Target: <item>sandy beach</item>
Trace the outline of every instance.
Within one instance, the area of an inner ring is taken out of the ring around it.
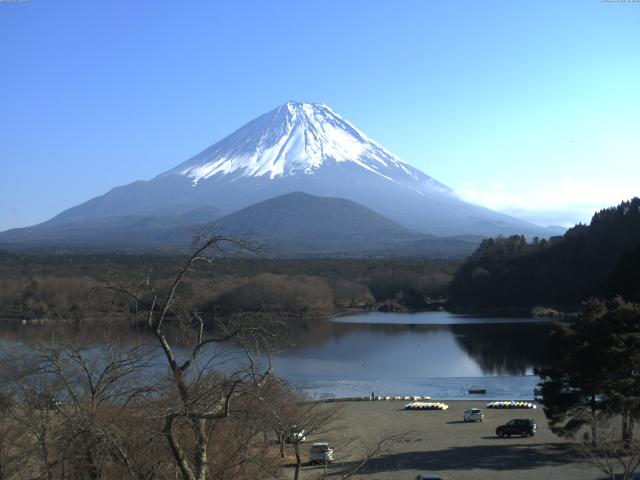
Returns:
[[[419,472],[435,472],[450,480],[476,479],[480,480],[547,479],[567,479],[586,480],[602,478],[602,474],[571,452],[566,441],[554,435],[549,429],[542,409],[495,410],[486,408],[484,401],[446,401],[450,409],[443,411],[404,411],[405,401],[364,401],[339,403],[340,419],[335,422],[329,432],[308,436],[305,445],[305,459],[310,444],[315,441],[328,441],[335,449],[337,465],[352,462],[362,455],[362,447],[354,446],[375,444],[384,434],[402,434],[399,438],[389,443],[385,450],[373,459],[361,473],[353,477],[384,480],[414,479]],[[514,418],[533,418],[537,424],[537,434],[533,437],[497,438],[495,428]],[[481,408],[484,414],[484,422],[468,423],[463,422],[463,410],[474,407]],[[325,467],[305,466],[302,478],[317,478]],[[327,409],[336,404],[326,404]]]

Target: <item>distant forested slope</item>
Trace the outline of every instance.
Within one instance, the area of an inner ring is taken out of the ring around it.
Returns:
[[[260,257],[222,258],[212,263],[203,262],[193,272],[180,291],[181,299],[199,310],[223,314],[245,312],[296,313],[314,313],[328,314],[353,308],[368,309],[380,308],[407,309],[435,308],[444,295],[459,261],[446,259],[348,259],[269,259]],[[149,273],[160,288],[168,288],[168,283],[185,259],[179,255],[143,255],[116,253],[92,254],[38,254],[0,251],[0,319],[104,319],[112,309],[113,293],[97,286],[113,285],[137,288]]]
[[[594,215],[589,225],[579,224],[569,230],[561,237],[528,242],[521,236],[484,240],[478,249],[458,270],[450,287],[450,304],[460,309],[529,309],[537,305],[569,309],[575,308],[581,301],[590,297],[610,297],[621,294],[628,300],[640,301],[640,198],[634,198],[617,206],[600,211]]]

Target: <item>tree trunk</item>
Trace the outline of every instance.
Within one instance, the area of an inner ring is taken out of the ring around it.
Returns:
[[[595,447],[597,443],[597,423],[595,403],[595,398],[596,397],[592,396],[591,413],[591,423],[590,428],[591,426],[591,443],[592,447]]]
[[[624,409],[621,416],[622,418],[622,438],[624,445],[625,449],[630,448],[633,440],[634,421],[630,412],[626,409]]]
[[[49,454],[48,442],[47,437],[47,430],[44,426],[41,431],[39,440],[45,466],[46,470],[47,480],[53,480],[53,471],[51,463],[49,459],[50,455]]]
[[[97,480],[100,476],[98,467],[96,464],[96,460],[92,450],[93,447],[87,447],[84,455],[85,459],[85,464],[83,469],[85,474],[87,479],[88,478],[91,480]]]
[[[302,461],[301,463],[300,449],[299,446],[300,446],[299,442],[295,442],[294,444],[295,448],[296,461],[296,465],[294,477],[294,480],[299,480],[300,473]]]
[[[175,437],[173,431],[173,418],[169,416],[166,416],[163,432],[169,444],[169,446],[175,461],[184,480],[197,480],[188,462],[179,442]]]
[[[198,419],[194,421],[194,427],[197,439],[196,466],[197,480],[206,480],[208,471],[207,456],[207,445],[208,443],[205,429],[206,425],[206,421],[203,419]]]

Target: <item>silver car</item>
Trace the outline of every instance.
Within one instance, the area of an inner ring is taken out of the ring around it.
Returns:
[[[465,410],[463,419],[465,423],[466,422],[483,421],[483,414],[481,410],[477,408],[473,408]]]

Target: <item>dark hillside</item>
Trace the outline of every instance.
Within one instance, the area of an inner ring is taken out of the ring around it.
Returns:
[[[369,234],[409,234],[408,230],[385,217],[355,202],[346,199],[315,196],[300,192],[296,192],[276,197],[253,205],[216,220],[215,224],[232,233],[243,233],[250,230],[262,238],[275,238],[300,235],[362,235],[364,239]]]
[[[455,308],[503,309],[530,309],[537,305],[542,305],[568,309],[573,309],[583,300],[590,297],[610,297],[621,293],[630,299],[637,298],[640,289],[638,270],[632,266],[640,264],[640,198],[635,198],[618,206],[600,211],[594,215],[589,225],[580,224],[567,231],[564,236],[528,242],[521,236],[485,240],[471,257],[464,263],[456,274],[451,285],[450,296],[451,303]]]
[[[212,207],[201,207],[179,215],[105,217],[81,222],[47,222],[37,226],[0,232],[0,248],[14,251],[51,252],[66,250],[76,253],[185,253],[191,248],[194,230],[216,229],[227,235],[249,237],[262,247],[258,253],[262,256],[283,258],[315,257],[320,258],[439,257],[466,257],[480,244],[481,237],[470,236],[440,237],[415,232],[356,202],[340,198],[322,197],[299,192],[293,192],[254,204],[221,217],[221,211]]]

